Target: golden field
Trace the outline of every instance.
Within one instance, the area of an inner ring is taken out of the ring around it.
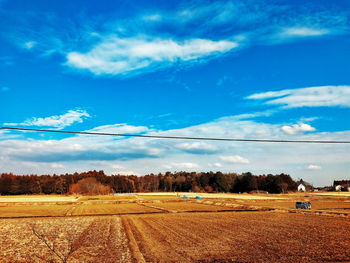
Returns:
[[[0,197],[0,262],[12,263],[29,262],[350,262],[350,198],[346,195],[323,195],[313,193],[269,195],[229,194],[148,193],[144,194],[120,194],[113,196],[22,196]],[[295,201],[311,201],[312,210],[295,210]],[[194,199],[198,195],[204,199]],[[184,194],[191,198],[183,199]]]

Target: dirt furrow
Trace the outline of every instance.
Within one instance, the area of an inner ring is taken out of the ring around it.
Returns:
[[[133,232],[137,243],[147,262],[337,262],[350,261],[350,257],[347,252],[350,245],[350,222],[344,218],[319,217],[311,214],[307,215],[284,213],[248,212],[236,213],[228,213],[164,214],[136,216],[126,216],[133,226]]]

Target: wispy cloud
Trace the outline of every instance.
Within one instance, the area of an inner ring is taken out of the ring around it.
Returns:
[[[338,177],[345,176],[344,172],[349,170],[349,162],[350,154],[346,145],[313,145],[293,144],[289,145],[279,144],[220,142],[206,142],[186,141],[182,142],[169,140],[138,138],[117,138],[113,136],[100,136],[78,135],[56,140],[23,139],[23,137],[13,138],[7,136],[13,133],[9,132],[0,135],[0,171],[29,172],[51,172],[61,168],[52,168],[51,164],[61,164],[65,166],[65,171],[83,171],[89,169],[103,169],[111,173],[130,171],[140,174],[170,170],[174,171],[185,170],[208,171],[219,168],[223,171],[232,171],[239,172],[250,171],[260,173],[289,172],[295,177],[300,177],[307,167],[305,163],[326,167],[320,170],[314,180],[327,184],[331,174]],[[279,139],[291,138],[295,139],[295,135],[286,133],[281,130],[281,124],[273,124],[258,122],[251,120],[243,120],[236,116],[222,118],[198,125],[174,130],[154,130],[140,126],[133,126],[129,124],[112,124],[93,128],[94,131],[143,132],[150,135],[191,136],[233,138]],[[310,133],[298,133],[298,139],[305,140],[350,140],[350,131],[336,132],[316,132]],[[205,153],[205,148],[217,150],[209,154]],[[194,150],[203,150],[202,155]],[[40,164],[34,167],[27,164]]]
[[[292,27],[290,28],[286,28],[281,32],[281,36],[288,37],[307,37],[320,36],[325,35],[329,33],[329,30],[325,29],[321,29],[306,27]]]
[[[221,86],[226,82],[228,81],[229,77],[227,77],[226,75],[222,77],[217,80],[216,84],[217,86]]]
[[[35,50],[45,55],[56,54],[62,55],[67,60],[62,64],[81,72],[85,72],[99,76],[131,76],[179,65],[191,66],[216,57],[230,54],[231,52],[257,45],[270,45],[299,40],[306,38],[348,33],[349,29],[348,21],[350,12],[337,7],[328,9],[328,5],[311,5],[307,8],[285,3],[275,3],[263,1],[246,1],[236,0],[232,1],[203,2],[199,1],[180,1],[170,9],[158,8],[136,11],[132,15],[117,19],[112,14],[105,17],[73,17],[68,21],[64,18],[49,14],[38,15],[34,13],[25,13],[13,26],[5,28],[3,33],[19,46]],[[43,25],[39,30],[37,24]]]
[[[282,126],[281,130],[285,133],[291,135],[300,133],[305,132],[315,131],[316,129],[310,125],[309,124],[301,123],[300,124],[296,124],[289,126],[288,125]]]
[[[291,89],[276,91],[272,91],[254,94],[247,97],[247,99],[253,99],[266,100],[264,104],[273,105],[281,105],[285,108],[310,107],[332,106],[337,107],[350,107],[350,86],[343,85],[345,86],[323,86],[311,87],[295,89]]]
[[[226,1],[203,5],[198,2],[180,5],[177,9],[171,11],[158,10],[154,13],[137,16],[132,22],[116,23],[113,28],[117,27],[124,29],[118,34],[109,32],[101,35],[101,41],[94,44],[88,52],[72,51],[66,54],[67,61],[66,65],[76,69],[85,70],[95,75],[133,75],[146,72],[150,72],[182,63],[188,65],[197,63],[219,55],[226,55],[235,50],[246,48],[258,44],[276,44],[306,38],[337,34],[346,32],[346,18],[349,14],[339,13],[334,13],[322,10],[313,13],[305,10],[297,14],[292,12],[287,5],[263,5],[256,1],[252,4],[241,1]],[[187,28],[194,24],[201,24],[201,27],[196,27],[190,32]],[[158,29],[163,27],[172,29],[171,34]],[[143,32],[138,31],[142,28]]]
[[[36,46],[34,45],[38,44],[34,41],[28,41],[23,44],[23,45],[25,49],[30,50]]]
[[[51,167],[54,168],[64,168],[64,165],[59,163],[51,163]]]
[[[217,162],[213,163],[209,163],[209,165],[208,163],[209,167],[213,167],[220,168],[223,166],[221,163]]]
[[[218,151],[217,147],[211,144],[206,143],[202,142],[193,142],[191,143],[185,143],[177,144],[176,147],[181,150],[185,152],[196,154],[212,154]]]
[[[142,69],[146,69],[150,70],[156,68],[161,68],[169,66],[177,62],[192,61],[209,57],[227,52],[238,46],[237,42],[224,40],[220,41],[215,41],[204,39],[192,39],[184,41],[177,41],[169,39],[147,39],[139,38],[125,39],[114,37],[104,40],[87,53],[71,52],[67,54],[67,65],[75,68],[88,70],[96,75],[107,74],[115,75],[128,73]]]
[[[0,140],[5,140],[12,139],[20,137],[20,135],[16,135],[10,132],[11,131],[4,130],[0,130]]]
[[[307,166],[307,169],[310,170],[320,170],[321,168],[322,167],[317,165],[311,164]]]
[[[220,156],[220,160],[228,163],[237,163],[248,164],[249,162],[250,161],[246,158],[242,157],[238,155],[234,155],[232,156]]]
[[[97,132],[108,133],[127,134],[136,134],[148,132],[152,131],[152,130],[145,126],[134,126],[123,123],[119,124],[107,125],[99,126],[97,127],[86,131],[89,132]]]
[[[73,125],[75,123],[82,123],[84,119],[90,117],[90,115],[84,110],[70,110],[66,113],[61,115],[57,115],[46,117],[34,117],[23,122],[19,123],[4,123],[4,125],[15,126],[37,126],[50,127],[58,129],[62,129],[69,126]]]
[[[152,21],[154,22],[162,20],[163,17],[159,14],[155,13],[156,14],[151,14],[142,16],[142,19],[146,21]]]
[[[167,165],[162,166],[167,169],[170,169],[174,170],[178,169],[187,170],[195,170],[199,168],[199,165],[197,163],[187,162],[182,162],[176,163],[178,162],[174,162]]]
[[[11,66],[15,64],[15,61],[14,57],[10,56],[2,56],[1,58],[0,56],[0,61],[2,65]]]

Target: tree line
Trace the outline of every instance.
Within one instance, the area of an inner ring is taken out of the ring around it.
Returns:
[[[109,186],[112,192],[119,193],[146,192],[230,192],[239,193],[255,191],[265,191],[271,193],[278,193],[296,191],[297,187],[297,183],[287,174],[280,174],[274,175],[270,174],[264,175],[254,175],[249,172],[241,174],[233,173],[211,172],[170,172],[155,174],[148,174],[143,176],[127,175],[107,175],[102,171],[95,170],[86,172],[69,174],[69,173],[58,175],[15,175],[11,173],[2,173],[0,177],[0,195],[7,195],[36,194],[66,194],[71,192],[72,188],[76,188],[76,185],[80,180],[88,178],[95,178],[97,182],[105,186]]]

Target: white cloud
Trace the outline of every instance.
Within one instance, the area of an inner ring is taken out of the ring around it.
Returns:
[[[20,135],[10,134],[12,133],[8,130],[0,130],[0,140],[15,138],[20,137]]]
[[[311,164],[306,168],[309,170],[320,170],[321,168],[321,166]]]
[[[118,170],[110,172],[113,174],[124,175],[139,175],[139,174],[132,170]]]
[[[266,99],[265,104],[274,105],[284,105],[285,108],[308,107],[334,106],[343,107],[350,107],[350,86],[342,85],[344,86],[324,86],[310,87],[295,89],[291,89],[276,91],[272,91],[261,93],[254,94],[247,97],[247,99]]]
[[[162,16],[159,14],[152,14],[148,15],[142,16],[142,19],[146,21],[158,21],[162,20]]]
[[[222,164],[218,162],[214,162],[216,163],[209,163],[209,167],[214,167],[221,168],[222,166]]]
[[[126,175],[138,175],[137,173],[132,170],[128,169],[125,167],[121,165],[117,164],[114,164],[110,165],[112,169],[111,168],[111,173],[113,174]],[[104,167],[108,167],[108,163],[104,163]],[[107,170],[110,170],[110,169],[107,168]]]
[[[149,70],[161,67],[171,66],[173,63],[185,61],[192,61],[227,52],[239,45],[235,42],[225,40],[215,41],[204,39],[193,39],[182,41],[177,41],[169,39],[154,39],[134,38],[124,39],[116,37],[110,37],[105,39],[94,47],[88,53],[72,52],[67,53],[67,65],[74,68],[87,70],[97,75],[105,74],[118,75],[136,71],[141,69],[145,69]]]
[[[108,133],[127,134],[136,134],[148,132],[152,131],[147,127],[145,126],[134,126],[123,123],[120,124],[106,125],[96,127],[85,132],[93,132]]]
[[[181,150],[192,153],[204,154],[207,153],[213,153],[217,151],[217,147],[211,144],[203,142],[192,142],[190,143],[185,143],[177,144],[176,147]]]
[[[326,35],[326,34],[330,33],[329,30],[325,29],[312,28],[308,27],[289,27],[291,28],[286,28],[281,32],[282,36],[287,37],[310,37]]]
[[[117,170],[121,169],[125,169],[125,167],[123,166],[114,164],[114,165],[111,166],[111,168],[115,169],[119,169]]]
[[[345,177],[350,168],[349,163],[350,153],[347,145],[301,144],[283,144],[223,142],[207,142],[218,150],[210,154],[202,153],[192,153],[178,148],[179,140],[169,140],[138,138],[118,138],[111,136],[76,135],[64,139],[48,140],[29,139],[30,134],[24,133],[25,137],[13,138],[4,138],[0,140],[0,172],[33,173],[52,173],[59,169],[65,172],[83,171],[96,169],[103,170],[111,174],[124,173],[142,174],[164,172],[168,170],[207,171],[216,170],[240,173],[250,171],[254,173],[290,173],[294,178],[303,177],[307,164],[316,164],[325,168],[320,169],[318,173],[309,175],[315,183],[327,185],[331,183],[333,179]],[[214,133],[217,137],[230,138],[282,139],[292,135],[283,133],[280,124],[272,124],[240,119],[237,115],[222,118],[198,125],[179,129],[158,131],[149,129],[145,134],[154,135],[211,137]],[[298,134],[298,140],[350,140],[350,130],[341,132],[316,132],[308,134]],[[93,128],[92,130],[102,130],[106,127],[120,127],[120,123]],[[196,147],[196,141],[184,141],[186,148]],[[146,130],[141,126],[135,126],[122,124],[132,130]],[[64,168],[51,168],[52,163],[64,164]],[[7,132],[9,135],[18,133]]]
[[[52,163],[50,164],[52,168],[65,168],[64,165],[57,163]]]
[[[133,12],[126,12],[122,19],[112,16],[102,17],[89,17],[79,16],[78,23],[68,24],[65,17],[61,17],[57,14],[43,14],[37,17],[35,13],[22,12],[15,15],[11,11],[3,15],[3,20],[12,22],[4,33],[21,48],[35,49],[43,55],[48,56],[55,54],[63,55],[66,59],[65,65],[97,75],[134,75],[168,67],[179,62],[190,65],[216,55],[222,55],[227,54],[235,48],[247,48],[254,45],[264,45],[279,44],[285,41],[296,41],[303,38],[348,33],[349,29],[349,10],[341,10],[339,5],[335,4],[333,9],[323,5],[312,4],[309,8],[284,3],[283,5],[270,1],[250,1],[236,0],[234,1],[214,1],[209,2],[191,1],[184,2],[179,1],[169,9],[158,6],[133,15]],[[42,25],[38,29],[37,22]]]
[[[302,123],[298,124],[295,124],[291,126],[286,126],[288,125],[282,126],[281,130],[285,133],[291,135],[304,132],[315,131],[316,129],[310,125],[309,124]]]
[[[179,62],[187,66],[203,61],[218,55],[226,55],[236,48],[247,48],[253,45],[266,45],[277,44],[287,41],[296,41],[303,38],[347,33],[349,28],[348,21],[349,14],[346,10],[328,9],[321,5],[314,5],[314,10],[285,4],[267,3],[263,1],[221,1],[201,3],[197,1],[178,2],[170,10],[159,6],[133,15],[126,15],[121,19],[110,16],[103,19],[95,17],[79,17],[79,23],[67,26],[66,18],[53,14],[44,14],[34,19],[35,13],[22,13],[13,21],[13,13],[6,14],[5,18],[11,18],[12,26],[8,27],[6,34],[21,48],[35,49],[43,55],[48,56],[55,54],[63,55],[66,59],[65,65],[100,76],[109,75],[133,75],[149,72],[168,67]],[[36,24],[38,20],[43,26],[38,29]]]
[[[190,162],[182,162],[176,163],[178,162],[174,162],[169,165],[165,165],[164,167],[168,169],[195,169],[199,168],[198,164]]]
[[[23,44],[24,48],[29,50],[35,47],[37,43],[38,42],[32,41],[28,41]]]
[[[234,155],[232,156],[220,156],[220,159],[225,162],[230,163],[237,163],[248,164],[249,162],[249,160],[245,158],[238,155]]]
[[[61,115],[56,115],[48,117],[34,117],[25,121],[21,123],[4,123],[4,125],[15,126],[37,126],[52,127],[58,129],[62,129],[75,123],[82,123],[84,119],[90,117],[90,115],[84,110],[70,110],[66,113]]]

